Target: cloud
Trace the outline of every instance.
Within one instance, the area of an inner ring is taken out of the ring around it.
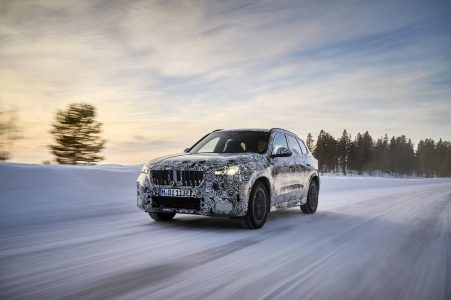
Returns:
[[[50,158],[45,146],[51,142],[49,130],[55,111],[74,101],[85,101],[96,105],[107,141],[106,162],[138,163],[148,158],[185,148],[205,133],[216,128],[251,127],[286,127],[302,135],[325,129],[337,135],[344,127],[352,131],[370,130],[374,135],[391,134],[406,134],[416,140],[429,136],[450,139],[451,95],[451,58],[449,52],[451,41],[450,27],[451,11],[449,3],[438,1],[335,1],[326,3],[315,1],[265,1],[253,2],[231,1],[135,1],[121,2],[63,1],[13,1],[0,3],[0,102],[17,108],[26,138],[17,144],[14,160],[23,161],[39,161]]]

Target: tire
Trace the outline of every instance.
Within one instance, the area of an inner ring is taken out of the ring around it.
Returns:
[[[176,214],[177,213],[170,213],[154,212],[150,212],[149,215],[153,220],[158,221],[169,221],[173,219]]]
[[[248,209],[246,214],[241,220],[242,224],[244,228],[253,229],[258,229],[262,227],[265,223],[268,215],[270,202],[269,199],[269,194],[264,184],[258,181],[253,187],[251,193],[248,205]]]
[[[301,210],[304,214],[313,214],[316,212],[318,205],[318,188],[316,182],[317,181],[312,180],[310,184],[307,198],[307,202],[303,205],[300,206]]]

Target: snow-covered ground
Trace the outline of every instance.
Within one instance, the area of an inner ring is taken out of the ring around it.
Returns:
[[[319,207],[316,215],[302,215],[298,209],[282,210],[271,214],[264,228],[252,231],[241,229],[238,220],[180,215],[171,223],[155,223],[144,213],[136,208],[134,183],[140,168],[110,166],[82,167],[0,164],[0,299],[122,298],[171,299],[258,299],[451,299],[451,179],[404,179],[360,177],[322,177]]]
[[[354,171],[347,172],[345,175],[342,171],[338,171],[336,172],[331,172],[321,173],[322,176],[332,177],[334,176],[355,177],[375,177],[394,178],[415,179],[421,179],[424,177],[416,174],[408,174],[410,175],[392,173],[380,171],[364,172],[359,174],[358,172]]]

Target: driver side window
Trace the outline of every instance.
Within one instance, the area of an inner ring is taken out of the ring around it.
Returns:
[[[278,149],[282,147],[287,148],[288,148],[288,145],[284,134],[280,133],[277,133],[274,139],[273,143],[273,147],[272,154],[276,154]]]

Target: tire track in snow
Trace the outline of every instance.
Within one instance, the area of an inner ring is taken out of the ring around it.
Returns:
[[[64,299],[75,299],[79,298],[102,299],[108,299],[114,296],[116,297],[127,294],[127,293],[148,285],[163,282],[181,273],[225,257],[243,249],[250,247],[272,236],[290,229],[288,226],[280,226],[267,231],[257,239],[243,238],[224,245],[221,245],[191,254],[175,258],[170,262],[152,266],[136,270],[132,270],[113,275],[101,280],[95,282],[91,285],[82,290],[62,298]]]

